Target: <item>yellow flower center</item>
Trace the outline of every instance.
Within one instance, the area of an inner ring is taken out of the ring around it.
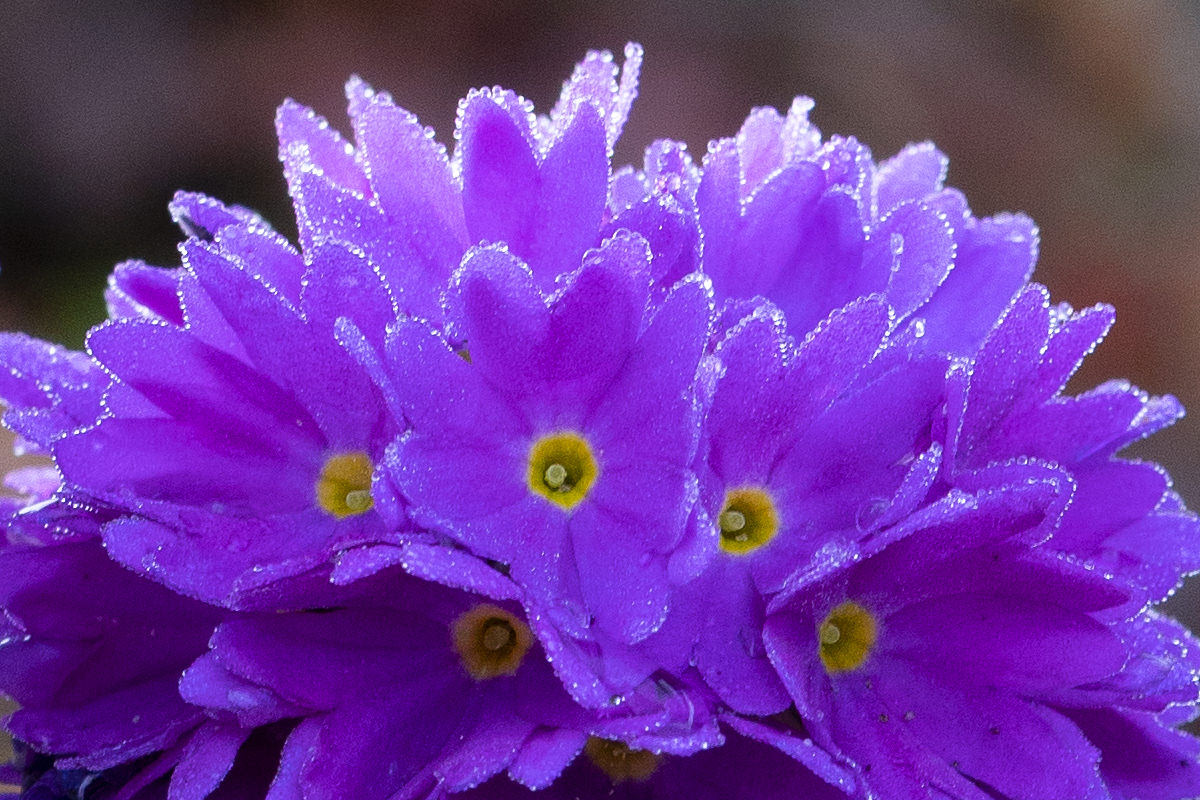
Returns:
[[[855,602],[847,601],[833,609],[819,627],[818,632],[820,658],[827,672],[833,674],[852,671],[859,668],[867,659],[876,641],[877,627],[875,619],[869,611]]]
[[[531,448],[529,456],[528,484],[532,491],[564,509],[571,509],[584,499],[595,482],[598,475],[597,463],[586,440],[574,432],[557,432],[538,439]]]
[[[467,673],[477,681],[515,674],[532,643],[533,637],[527,625],[510,612],[491,604],[480,604],[461,614],[453,624],[453,638],[454,646]]]
[[[721,549],[729,553],[740,555],[752,552],[768,544],[778,531],[779,519],[770,495],[762,488],[744,487],[727,492],[723,509],[718,518]]]
[[[374,502],[370,491],[373,466],[367,454],[362,452],[354,452],[335,455],[327,459],[315,486],[316,501],[324,511],[338,519],[365,513],[373,508]]]
[[[632,749],[623,742],[595,737],[589,737],[585,745],[585,752],[592,762],[600,769],[616,784],[629,780],[636,781],[646,781],[658,767],[659,757],[649,751]]]

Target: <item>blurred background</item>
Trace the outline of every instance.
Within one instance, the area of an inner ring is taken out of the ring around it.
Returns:
[[[1132,451],[1166,464],[1188,504],[1200,508],[1200,5],[1191,0],[1112,0],[773,2],[765,0],[514,3],[497,0],[346,4],[162,0],[127,0],[121,3],[0,0],[0,325],[79,346],[88,327],[102,320],[105,277],[116,261],[134,257],[175,265],[177,235],[165,208],[175,188],[198,190],[257,209],[281,231],[294,236],[291,208],[275,155],[273,109],[287,95],[314,107],[346,132],[342,83],[353,72],[391,94],[449,141],[458,99],[471,86],[499,84],[516,89],[546,110],[584,50],[641,41],[647,52],[641,94],[617,151],[616,163],[640,162],[642,149],[659,136],[685,140],[699,158],[708,140],[735,132],[752,105],[772,105],[784,111],[795,93],[816,98],[815,122],[826,133],[855,134],[883,158],[911,141],[933,139],[951,158],[950,182],[964,190],[978,215],[1024,209],[1043,227],[1039,277],[1056,299],[1083,306],[1104,300],[1117,306],[1119,324],[1073,382],[1077,391],[1114,376],[1126,377],[1153,393],[1173,392],[1198,413]],[[1199,581],[1172,600],[1172,610],[1200,628]]]

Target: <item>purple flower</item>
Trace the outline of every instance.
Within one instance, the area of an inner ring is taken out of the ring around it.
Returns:
[[[983,798],[979,784],[1015,800],[1107,796],[1097,770],[1099,755],[1082,731],[1053,706],[1071,702],[1073,689],[1110,678],[1122,669],[1128,654],[1118,633],[1095,616],[1121,603],[1126,597],[1102,576],[1072,564],[1044,548],[1031,548],[1061,510],[1059,481],[1030,481],[1021,486],[1003,485],[970,495],[952,495],[888,533],[889,543],[851,567],[818,572],[773,602],[765,626],[766,645],[803,718],[819,744],[856,762],[865,782],[885,797],[926,797],[931,786],[954,797]]]
[[[334,340],[331,318],[323,313],[329,296],[357,286],[360,303],[350,317],[366,329],[380,329],[394,314],[385,286],[361,255],[342,245],[323,245],[306,271],[304,289],[294,305],[250,272],[271,256],[257,250],[241,257],[194,239],[184,247],[185,267],[179,278],[180,306],[186,310],[183,327],[156,319],[116,319],[90,332],[89,352],[112,376],[101,419],[92,427],[55,440],[51,448],[66,483],[92,501],[129,515],[107,525],[103,533],[110,555],[182,591],[215,602],[237,603],[241,593],[320,565],[341,545],[386,537],[372,491],[372,474],[395,430],[381,398],[359,366]]]
[[[535,794],[516,783],[499,778],[473,791],[453,796],[468,800],[606,800],[711,800],[747,796],[764,799],[804,797],[814,800],[837,800],[846,796],[845,792],[820,779],[797,760],[741,734],[731,732],[725,745],[685,758],[657,755],[645,750],[632,749],[617,741],[590,738],[579,759],[549,788]]]
[[[40,752],[56,755],[59,765],[74,769],[101,770],[170,748],[203,726],[204,716],[180,697],[177,685],[180,672],[206,649],[206,643],[223,615],[219,610],[182,597],[113,563],[96,540],[49,546],[10,546],[0,549],[0,605],[4,612],[4,630],[0,632],[0,689],[22,705],[7,723],[12,734]]]
[[[488,590],[486,595],[464,592],[390,571],[369,574],[383,563],[370,551],[339,566],[339,571],[353,571],[356,582],[330,598],[337,604],[327,609],[242,617],[224,622],[212,637],[209,651],[188,670],[179,686],[183,697],[228,724],[250,729],[283,720],[299,720],[284,745],[271,792],[277,798],[419,797],[439,786],[454,790],[472,787],[504,769],[535,788],[549,783],[582,745],[591,718],[570,701],[532,636],[515,598],[515,587],[492,569],[466,560],[447,561],[443,550],[410,548],[403,557],[412,568],[443,569],[445,577]]]
[[[1200,564],[1200,530],[1159,466],[1121,458],[1122,447],[1176,420],[1180,406],[1113,381],[1076,397],[1062,393],[1073,370],[1112,324],[1112,310],[1056,308],[1030,279],[1038,233],[1021,215],[978,219],[946,180],[947,158],[925,143],[878,163],[855,138],[820,136],[801,97],[786,114],[756,108],[735,137],[716,140],[698,165],[680,142],[653,142],[639,170],[608,163],[636,95],[642,51],[632,44],[619,71],[610,53],[588,53],[546,117],[504,88],[472,90],[460,105],[453,154],[388,96],[353,78],[347,85],[352,139],[292,100],[278,111],[280,153],[300,238],[293,245],[252,211],[186,192],[170,208],[185,236],[180,267],[119,264],[105,292],[110,315],[77,354],[16,334],[0,335],[0,392],[19,452],[42,459],[6,476],[0,561],[0,689],[22,704],[6,726],[31,748],[26,796],[138,800],[402,798],[675,798],[778,797],[997,800],[1179,800],[1200,794],[1200,743],[1177,729],[1197,715],[1200,644],[1152,607]]]
[[[708,447],[704,503],[708,522],[704,537],[717,549],[709,570],[685,589],[690,603],[705,605],[696,659],[703,676],[732,708],[743,713],[773,714],[792,704],[759,643],[767,600],[782,589],[790,575],[819,560],[848,559],[871,532],[901,520],[923,502],[937,472],[940,449],[929,437],[942,402],[945,366],[943,359],[912,359],[880,373],[867,368],[883,343],[890,321],[887,307],[877,297],[858,301],[832,315],[796,348],[784,330],[782,317],[763,308],[737,325],[715,350],[724,367],[707,421]]]
[[[1082,360],[1101,340],[1113,322],[1113,310],[1103,305],[1077,313],[1066,307],[1051,308],[1046,291],[1036,284],[1026,289],[988,337],[973,362],[951,374],[950,437],[947,443],[947,463],[951,476],[985,471],[994,463],[1033,458],[1065,467],[1076,485],[1073,501],[1049,545],[1113,573],[1117,580],[1133,589],[1133,609],[1164,599],[1186,573],[1200,569],[1200,522],[1170,490],[1170,480],[1158,465],[1116,458],[1119,449],[1174,422],[1183,410],[1172,396],[1151,397],[1124,382],[1114,380],[1078,396],[1063,396],[1062,389]]]
[[[400,322],[388,344],[392,378],[409,426],[387,464],[418,524],[433,527],[481,556],[504,563],[534,605],[572,635],[585,637],[591,624],[629,643],[644,638],[661,626],[667,612],[669,561],[681,542],[696,491],[692,466],[702,413],[693,385],[708,332],[710,305],[703,282],[684,281],[656,309],[649,305],[648,251],[641,237],[620,234],[600,247],[547,298],[526,265],[502,248],[483,248],[469,253],[448,294],[467,353],[455,353],[443,338],[419,322]]]
[[[532,268],[542,289],[550,289],[556,276],[577,269],[586,250],[600,244],[606,204],[611,149],[621,132],[636,94],[642,54],[640,46],[629,45],[620,75],[609,52],[593,52],[577,67],[549,116],[535,117],[530,103],[515,93],[497,88],[472,91],[460,104],[456,130],[457,148],[452,158],[415,117],[355,77],[345,87],[355,139],[353,146],[310,110],[288,101],[277,115],[281,159],[295,205],[301,245],[305,253],[326,240],[355,242],[395,288],[399,307],[406,313],[436,321],[441,319],[440,294],[468,248],[482,241],[503,242]]]
[[[612,192],[616,208],[627,208],[626,225],[663,244],[664,263],[686,256],[689,228],[703,239],[703,271],[712,278],[718,301],[763,295],[784,311],[794,332],[807,331],[832,311],[859,297],[879,293],[894,310],[896,327],[912,321],[928,349],[970,356],[1031,274],[1037,251],[1037,229],[1020,214],[974,219],[961,193],[944,186],[948,160],[930,144],[912,145],[891,159],[875,164],[867,147],[853,138],[833,137],[825,142],[808,117],[814,102],[797,97],[785,117],[772,108],[754,109],[737,136],[712,142],[698,170],[681,144],[663,141],[648,150],[643,171],[617,173]],[[656,205],[663,207],[644,222],[634,210]],[[668,212],[686,209],[689,222],[675,223]],[[674,279],[683,273],[663,268]]]

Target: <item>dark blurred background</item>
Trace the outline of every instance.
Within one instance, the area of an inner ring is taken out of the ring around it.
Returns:
[[[0,0],[0,328],[25,330],[79,347],[87,328],[102,319],[105,275],[117,261],[133,257],[174,265],[177,235],[165,210],[173,190],[185,187],[256,208],[281,230],[294,235],[291,210],[275,154],[273,109],[287,95],[314,107],[345,132],[343,81],[353,72],[392,95],[450,140],[458,98],[471,86],[498,84],[517,89],[546,110],[583,51],[639,40],[647,51],[641,94],[617,152],[616,163],[640,162],[643,147],[659,136],[685,140],[699,158],[709,139],[734,133],[752,105],[786,107],[795,93],[816,98],[815,121],[824,132],[855,134],[883,158],[911,141],[933,139],[951,158],[950,182],[965,191],[978,215],[1024,209],[1043,227],[1039,277],[1058,299],[1082,306],[1106,300],[1119,308],[1118,326],[1075,380],[1077,390],[1120,375],[1155,393],[1172,392],[1200,413],[1200,60],[1200,5],[1191,0],[974,2],[895,0],[864,2],[588,2],[520,3],[500,1],[349,4],[136,0],[118,3]],[[1200,422],[1193,418],[1133,449],[1168,466],[1188,503],[1200,508]],[[1173,600],[1173,611],[1200,626],[1200,583]]]

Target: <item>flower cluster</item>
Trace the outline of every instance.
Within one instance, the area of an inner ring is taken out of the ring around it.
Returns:
[[[251,211],[179,193],[170,208],[185,235],[178,268],[123,262],[108,283],[109,316],[78,354],[15,333],[0,337],[0,392],[21,451],[51,457],[9,475],[0,575],[0,689],[21,704],[7,726],[26,749],[27,796],[117,798],[331,800],[563,798],[1166,800],[1200,796],[1200,742],[1176,729],[1197,713],[1200,648],[1183,628],[1152,610],[1200,560],[1200,526],[1157,465],[1117,457],[1124,446],[1175,421],[1181,407],[1117,381],[1071,396],[1063,386],[1114,320],[1106,305],[1075,312],[1029,281],[1039,239],[1023,215],[977,218],[945,180],[946,158],[925,144],[878,163],[855,138],[821,137],[802,97],[786,113],[756,108],[735,137],[714,141],[698,163],[680,142],[652,143],[641,168],[610,169],[611,153],[635,98],[642,50],[629,45],[620,69],[607,51],[587,54],[547,116],[500,87],[473,91],[460,103],[453,153],[387,95],[354,78],[347,86],[352,140],[290,100],[277,114],[281,157],[300,233],[294,245]]]

